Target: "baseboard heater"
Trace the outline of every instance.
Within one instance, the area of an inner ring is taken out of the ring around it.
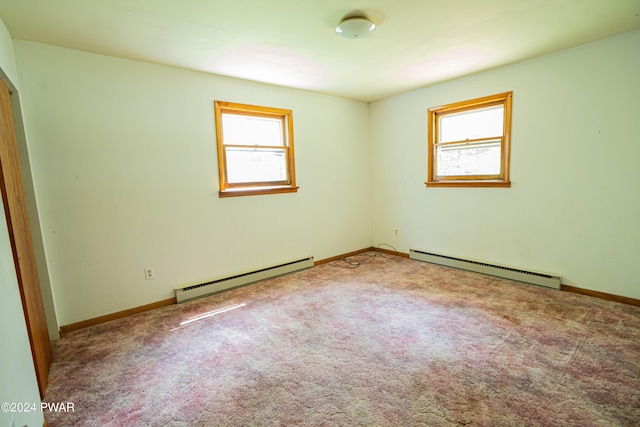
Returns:
[[[533,271],[528,271],[515,268],[455,257],[439,254],[410,249],[410,258],[413,259],[447,266],[471,271],[500,277],[512,280],[548,287],[556,289],[560,289],[561,281],[561,277],[553,274]]]
[[[202,281],[185,285],[174,289],[177,303],[180,303],[212,294],[218,292],[250,284],[262,280],[313,267],[314,261],[314,257],[309,257],[251,271],[220,278]]]

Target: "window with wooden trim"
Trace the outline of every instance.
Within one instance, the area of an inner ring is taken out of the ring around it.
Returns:
[[[454,187],[510,187],[509,170],[511,122],[512,91],[471,100],[430,108],[428,112],[428,178],[426,182],[427,187],[445,186]]]
[[[227,197],[290,192],[296,192],[293,137],[293,126],[292,111],[289,110],[219,101],[214,102],[216,128],[220,190],[219,197]]]

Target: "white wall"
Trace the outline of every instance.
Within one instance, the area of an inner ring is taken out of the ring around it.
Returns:
[[[4,209],[0,209],[0,350],[0,398],[0,402],[27,402],[39,405],[40,400],[36,377],[22,307]],[[12,43],[10,36],[4,24],[0,21],[0,70],[15,86],[17,82],[17,76]],[[41,412],[30,412],[14,413],[0,411],[0,426],[9,426],[13,422],[17,425],[39,426],[43,424],[44,420]]]
[[[188,282],[235,273],[311,255],[321,259],[370,246],[371,227],[369,167],[368,104],[317,94],[81,52],[18,40],[14,44],[23,93],[22,98],[33,174],[53,292],[59,323],[64,325],[172,297],[174,287]],[[213,100],[273,106],[293,110],[298,193],[219,199]],[[144,267],[156,267],[156,280],[144,279]]]
[[[565,284],[640,299],[640,278],[636,270],[640,249],[640,85],[640,30],[562,52],[415,91],[371,104],[370,115],[372,142],[373,203],[373,242],[394,242],[399,250],[420,249],[561,274]],[[513,90],[513,116],[511,170],[512,188],[426,188],[427,146],[427,108]],[[400,237],[393,237],[394,228],[400,229]]]

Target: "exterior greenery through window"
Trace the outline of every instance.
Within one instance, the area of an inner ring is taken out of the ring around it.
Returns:
[[[292,111],[288,110],[219,101],[215,101],[215,113],[220,189],[219,197],[225,197],[292,192],[296,192],[294,157]]]
[[[509,171],[512,91],[495,95],[431,108],[428,111],[428,172],[427,187],[443,186],[458,187],[510,187]]]

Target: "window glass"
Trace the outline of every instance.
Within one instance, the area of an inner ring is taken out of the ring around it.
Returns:
[[[438,176],[453,176],[464,175],[468,176],[487,175],[498,175],[500,172],[500,163],[501,157],[500,140],[471,145],[465,144],[455,144],[442,146],[438,147],[437,156]]]
[[[469,139],[477,139],[501,136],[503,132],[504,107],[502,105],[445,115],[440,118],[440,143],[444,142],[463,141]]]
[[[226,151],[227,167],[228,171],[227,176],[229,184],[240,183],[263,182],[282,182],[287,180],[287,174],[286,159],[284,150],[272,149],[260,149],[233,147],[227,147]]]
[[[251,145],[274,146],[283,145],[283,135],[282,120],[278,118],[272,118],[249,116],[234,114],[222,114],[222,124],[224,132],[224,143],[227,145]]]

